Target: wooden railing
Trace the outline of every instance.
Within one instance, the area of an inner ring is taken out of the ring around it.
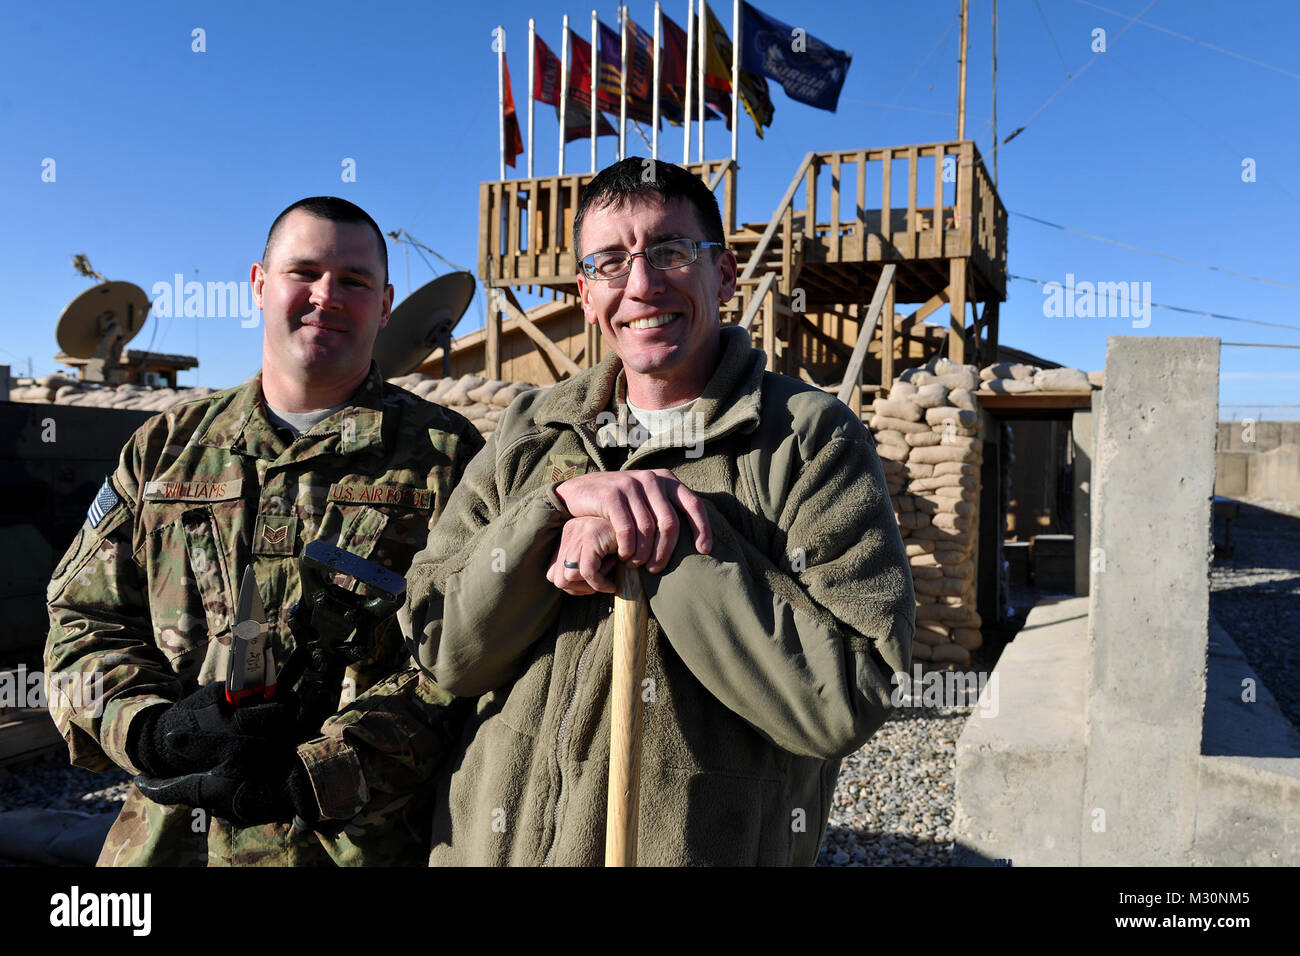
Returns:
[[[1000,298],[1005,290],[1006,214],[973,141],[939,143],[807,154],[770,219],[761,238],[742,270],[744,279],[762,274],[773,248],[788,248],[795,240],[795,233],[802,234],[807,264],[970,257]],[[894,165],[905,161],[906,205],[894,207]],[[818,210],[824,172],[829,174],[829,209],[824,219]],[[928,182],[922,183],[922,164],[930,166]],[[929,204],[922,204],[923,192],[929,192]]]
[[[491,285],[538,286],[571,292],[575,285],[577,265],[572,247],[573,218],[583,189],[594,177],[590,172],[570,175],[486,182],[480,185],[480,236],[478,276]],[[736,164],[730,158],[686,166],[717,192],[725,235],[730,236],[736,227]]]

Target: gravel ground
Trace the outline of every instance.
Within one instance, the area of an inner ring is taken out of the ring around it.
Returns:
[[[100,774],[69,765],[65,754],[57,753],[20,766],[0,769],[0,811],[37,807],[55,810],[76,810],[87,813],[116,812],[125,799],[130,777],[125,771],[117,770]]]
[[[1242,499],[1239,519],[1233,523],[1232,538],[1235,550],[1232,557],[1216,559],[1211,569],[1210,609],[1221,626],[1230,634],[1292,724],[1300,729],[1300,503]],[[1224,539],[1223,522],[1216,522],[1215,537],[1220,544]]]
[[[866,746],[843,761],[833,801],[826,838],[819,854],[817,866],[949,866],[954,842],[950,826],[953,820],[955,743],[973,707],[899,707]]]

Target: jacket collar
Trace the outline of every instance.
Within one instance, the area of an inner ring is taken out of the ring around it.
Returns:
[[[739,327],[729,326],[721,328],[719,362],[704,391],[690,411],[699,416],[703,426],[701,440],[715,439],[735,429],[751,431],[758,426],[762,379],[765,366],[765,354],[753,347],[748,333]],[[553,386],[539,409],[537,419],[539,424],[594,428],[600,415],[616,400],[618,420],[625,423],[627,414],[625,378],[621,360],[612,353],[596,367]]]
[[[372,359],[367,377],[349,399],[344,407],[317,424],[311,431],[287,444],[270,422],[263,397],[260,371],[238,388],[232,401],[216,415],[199,440],[199,444],[225,449],[234,453],[276,461],[293,448],[292,460],[330,453],[348,456],[376,445],[382,446],[384,380],[377,363]]]

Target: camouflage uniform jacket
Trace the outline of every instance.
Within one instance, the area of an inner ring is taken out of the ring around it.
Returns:
[[[281,667],[294,646],[287,613],[300,594],[297,558],[309,541],[322,538],[404,575],[482,439],[464,417],[384,382],[374,362],[367,378],[345,406],[293,441],[271,426],[262,398],[260,373],[241,386],[176,406],[144,423],[128,443],[47,588],[51,626],[45,657],[47,672],[103,688],[98,708],[65,695],[49,705],[75,764],[99,771],[117,766],[137,774],[124,748],[131,719],[144,707],[180,699],[203,684],[225,678],[238,581],[251,562],[269,621],[268,644]],[[383,630],[370,657],[349,667],[340,687],[341,713],[330,720],[326,735],[299,748],[327,820],[348,822],[301,832],[286,824],[235,829],[191,807],[155,805],[133,787],[101,853],[100,865],[379,864],[422,862],[427,854],[428,809],[412,797],[444,751],[450,696],[419,675],[395,626]],[[378,700],[359,715],[345,705],[369,687]]]
[[[764,369],[764,358],[741,329],[725,328],[718,367],[680,434],[662,433],[623,457],[598,441],[614,423],[597,428],[615,399],[620,425],[627,426],[621,367],[616,356],[569,380],[515,400],[451,497],[446,512],[410,569],[402,629],[418,643],[417,659],[443,688],[459,696],[481,695],[461,739],[465,754],[436,772],[431,858],[433,865],[600,865],[603,856],[611,713],[612,601],[609,595],[569,597],[545,579],[568,514],[554,491],[559,481],[588,471],[666,468],[704,500],[712,528],[712,551],[699,555],[688,530],[661,574],[640,573],[650,607],[639,820],[639,861],[646,865],[812,864],[825,829],[841,757],[856,751],[888,717],[892,673],[909,667],[915,607],[909,568],[874,445],[862,422],[832,395]]]

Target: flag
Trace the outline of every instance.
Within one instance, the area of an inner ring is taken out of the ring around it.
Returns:
[[[661,15],[664,45],[660,79],[661,89],[661,114],[673,124],[680,126],[687,114],[694,120],[697,116],[696,102],[689,104],[689,112],[685,103],[686,69],[697,70],[694,51],[687,51],[688,37],[687,32],[665,15]],[[722,118],[711,111],[706,111],[706,121]]]
[[[834,112],[851,60],[850,54],[837,50],[802,30],[798,30],[759,11],[747,2],[741,2],[742,42],[741,63],[744,70],[770,77],[780,83],[790,98],[814,107]]]
[[[730,129],[731,102],[730,95],[730,41],[721,25],[709,7],[705,4],[706,17],[705,70],[705,104],[718,111]],[[692,63],[698,73],[698,50],[694,50]]]
[[[730,129],[731,106],[730,102],[732,50],[731,40],[709,6],[705,3],[707,29],[706,60],[706,102],[721,109]],[[740,71],[741,103],[755,124],[757,135],[763,139],[763,126],[771,126],[774,110],[766,81],[761,74],[752,72],[742,62]]]
[[[597,100],[600,110],[616,115],[620,109],[621,87],[621,38],[618,32],[599,22],[600,58],[599,82]]]
[[[627,73],[628,95],[627,117],[646,124],[653,122],[653,105],[652,101],[654,60],[653,37],[628,18],[627,22],[629,59]]]
[[[667,16],[661,14],[663,45],[660,81],[661,114],[674,125],[682,125],[685,115],[685,88],[687,64],[689,60],[687,52],[687,33]]]
[[[509,70],[504,51],[501,55],[504,69],[504,102],[505,124],[505,156],[507,165],[515,168],[517,157],[524,152],[524,146],[513,99]]]
[[[569,38],[570,45],[568,99],[566,108],[564,142],[590,137],[591,123],[590,113],[591,95],[591,44],[570,29]],[[597,136],[616,136],[617,132],[603,115],[597,115]]]
[[[533,98],[541,102],[558,107],[559,103],[561,80],[561,60],[549,48],[539,36],[534,36],[534,47],[535,74],[533,78]]]

